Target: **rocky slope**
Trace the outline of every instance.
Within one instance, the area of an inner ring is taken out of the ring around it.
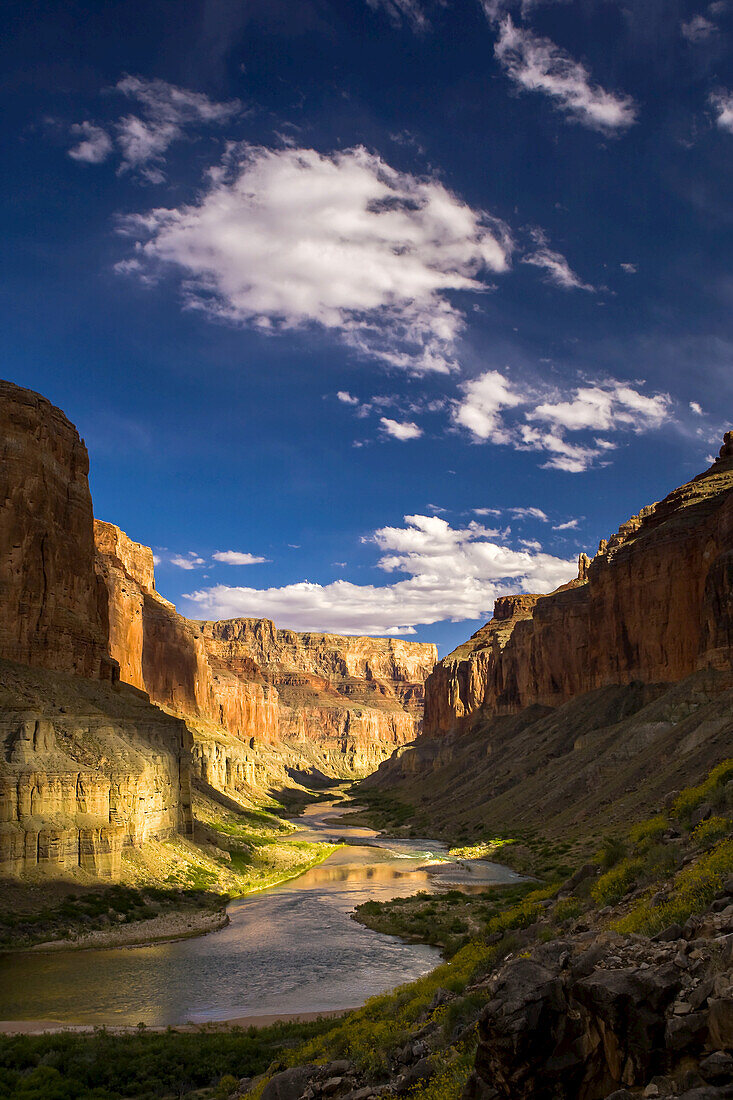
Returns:
[[[317,770],[329,776],[350,777],[366,774],[389,756],[394,749],[414,739],[420,729],[424,681],[438,657],[434,646],[387,639],[357,638],[279,630],[269,620],[239,619],[217,622],[188,621],[155,591],[152,551],[135,543],[111,523],[95,521],[98,572],[108,591],[110,653],[119,662],[121,679],[146,691],[154,702],[190,720],[197,733],[195,755],[200,776],[220,789],[263,780],[258,745],[281,757],[280,780],[288,770]]]

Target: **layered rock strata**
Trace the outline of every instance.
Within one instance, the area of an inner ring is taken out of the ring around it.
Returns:
[[[109,651],[119,664],[121,679],[146,691],[155,703],[189,720],[197,734],[194,761],[199,777],[221,789],[266,783],[266,769],[258,766],[263,745],[280,753],[278,780],[288,768],[347,778],[368,773],[400,746],[414,739],[420,729],[424,681],[438,656],[434,646],[387,639],[357,638],[279,630],[268,620],[246,618],[208,623],[188,620],[155,591],[152,551],[136,543],[112,524],[96,520],[97,570],[109,593]]]
[[[700,668],[730,669],[733,661],[733,433],[727,434],[718,459],[709,470],[623,524],[612,538],[602,541],[592,562],[582,555],[577,579],[552,594],[512,596],[497,600],[494,617],[462,646],[438,664],[426,683],[425,732],[430,737],[465,728],[479,716],[514,714],[531,705],[559,706],[582,694],[615,684],[677,682]]]
[[[141,693],[123,686],[114,691],[106,684],[2,661],[0,663],[0,875],[37,871],[55,875],[81,870],[97,877],[117,878],[124,848],[138,848],[151,839],[163,840],[175,833],[193,834],[189,772],[191,736],[184,723],[153,707]]]

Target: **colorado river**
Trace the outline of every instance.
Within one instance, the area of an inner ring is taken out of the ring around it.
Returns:
[[[0,961],[0,1019],[41,1019],[100,1025],[170,1025],[266,1015],[330,1011],[356,1007],[369,997],[421,976],[440,962],[440,952],[426,945],[412,944],[367,929],[350,918],[355,906],[368,899],[381,900],[437,888],[426,863],[446,857],[446,846],[434,841],[377,839],[373,831],[337,821],[344,809],[323,804],[310,807],[299,821],[304,839],[337,840],[343,837],[349,844],[292,882],[232,902],[228,908],[230,923],[220,931],[198,938],[132,948],[1,956]],[[516,874],[496,864],[480,863],[473,873],[456,877],[479,886],[518,880]]]

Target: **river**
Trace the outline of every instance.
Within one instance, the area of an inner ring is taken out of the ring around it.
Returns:
[[[467,890],[520,878],[505,867],[482,861],[456,874],[437,876],[429,868],[447,859],[446,847],[437,841],[378,838],[372,830],[343,824],[344,807],[325,803],[310,806],[298,821],[304,839],[348,842],[321,864],[288,883],[232,902],[228,907],[229,925],[203,937],[130,948],[0,956],[0,1020],[54,1020],[78,1024],[163,1026],[267,1015],[333,1011],[355,1007],[371,996],[421,976],[441,962],[438,949],[370,931],[350,918],[355,906],[366,900],[386,900],[455,883]]]

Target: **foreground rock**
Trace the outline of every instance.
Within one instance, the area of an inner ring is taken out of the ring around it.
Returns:
[[[708,938],[698,938],[693,924],[686,937],[664,943],[594,932],[537,946],[528,957],[511,958],[485,985],[488,1002],[479,1019],[479,1043],[474,1072],[464,1094],[465,1100],[567,1098],[586,1100],[629,1095],[621,1089],[643,1090],[644,1097],[686,1095],[694,1089],[707,1088],[706,1096],[733,1096],[733,900]]]

